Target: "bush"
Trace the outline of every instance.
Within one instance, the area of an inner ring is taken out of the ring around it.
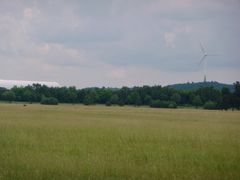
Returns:
[[[161,103],[160,100],[155,100],[151,102],[150,107],[156,108],[160,108],[161,107]]]
[[[153,100],[150,106],[150,107],[157,108],[177,108],[177,104],[175,102],[163,101],[158,100],[154,100],[154,102]]]
[[[204,109],[212,110],[219,109],[217,107],[217,103],[216,103],[212,101],[207,101],[204,105]]]
[[[125,104],[121,99],[118,103],[119,106],[124,106]]]
[[[58,105],[58,99],[57,99],[53,97],[42,97],[41,102],[41,104],[46,105]]]
[[[177,104],[174,102],[170,102],[168,106],[168,108],[176,109],[177,108]]]
[[[105,105],[107,106],[111,106],[112,105],[110,101],[107,101]]]

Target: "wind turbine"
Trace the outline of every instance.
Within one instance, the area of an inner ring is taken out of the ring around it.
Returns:
[[[207,64],[206,59],[208,56],[216,56],[216,54],[208,54],[204,47],[202,43],[200,41],[200,47],[203,54],[203,55],[201,59],[199,64],[202,64],[203,62],[204,79],[204,81],[205,83],[207,79],[206,78],[206,62]]]

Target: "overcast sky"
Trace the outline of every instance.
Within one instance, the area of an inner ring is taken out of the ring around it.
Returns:
[[[214,53],[219,55],[207,57],[207,79],[228,83],[232,83],[240,79],[240,0],[134,0],[0,0],[0,79],[28,80],[41,81],[56,81],[61,85],[67,86],[74,85],[80,88],[98,86],[116,87],[140,85],[153,85],[158,84],[162,85],[203,80],[203,64],[199,65],[202,54],[199,44],[201,40],[208,53]]]

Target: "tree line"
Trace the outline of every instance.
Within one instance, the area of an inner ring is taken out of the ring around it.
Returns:
[[[238,81],[234,85],[234,91],[232,92],[227,88],[225,87],[220,90],[215,89],[212,87],[206,87],[195,90],[176,90],[168,87],[156,86],[147,86],[128,88],[130,87],[123,87],[119,89],[115,88],[92,88],[78,89],[75,87],[48,87],[44,85],[34,84],[32,86],[20,87],[14,87],[10,89],[0,88],[0,100],[11,102],[13,101],[34,103],[32,102],[40,102],[43,104],[74,103],[81,103],[86,105],[101,104],[105,104],[106,106],[117,105],[122,106],[126,105],[143,106],[149,106],[155,108],[176,108],[179,106],[193,106],[197,108],[202,107],[206,109],[239,109],[240,105],[240,85]]]

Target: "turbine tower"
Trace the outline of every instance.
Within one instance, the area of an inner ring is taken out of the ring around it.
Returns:
[[[207,64],[206,59],[208,56],[216,56],[216,54],[208,54],[204,47],[202,43],[200,41],[200,47],[203,54],[202,58],[201,59],[199,64],[202,64],[203,62],[204,79],[204,83],[205,82],[207,81],[206,72],[206,66],[207,66],[206,62]]]

